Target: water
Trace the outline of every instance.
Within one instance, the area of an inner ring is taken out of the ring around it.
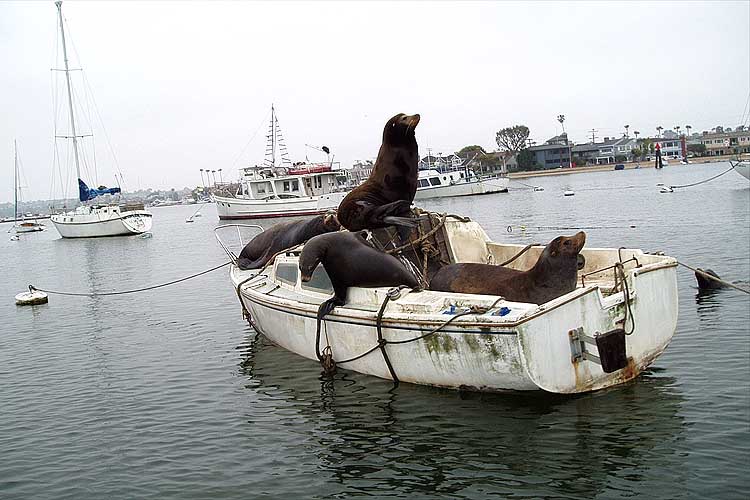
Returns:
[[[394,391],[388,381],[341,371],[332,383],[319,379],[320,367],[257,338],[241,317],[239,304],[224,269],[159,291],[109,297],[85,298],[51,296],[49,305],[19,308],[11,299],[29,283],[48,289],[75,291],[123,290],[167,281],[209,268],[226,260],[211,234],[218,220],[211,205],[192,225],[184,222],[195,207],[155,208],[153,238],[61,240],[54,229],[13,242],[0,238],[4,277],[0,312],[0,496],[4,498],[322,498],[350,496],[456,498],[746,498],[750,488],[750,299],[732,289],[698,295],[692,273],[679,268],[680,314],[674,342],[647,373],[625,386],[576,397],[543,394],[469,394],[404,384]],[[659,194],[656,183],[685,184],[710,177],[728,165],[713,164],[525,179],[546,189],[535,193],[512,182],[510,194],[436,200],[425,207],[469,216],[483,224],[493,239],[518,243],[547,242],[557,235],[576,232],[548,227],[588,227],[588,247],[624,246],[663,251],[688,264],[711,268],[724,278],[748,287],[750,272],[750,184],[733,171],[709,183],[670,194]],[[562,197],[565,189],[576,191],[574,197]]]

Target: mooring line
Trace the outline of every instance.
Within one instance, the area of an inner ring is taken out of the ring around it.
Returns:
[[[718,282],[724,285],[738,290],[747,294],[750,294],[750,290],[740,287],[722,279],[707,273],[703,271],[683,263],[684,262],[677,261],[678,264],[689,269],[694,272],[699,274],[705,278],[713,280]]]
[[[206,274],[224,267],[232,263],[233,262],[229,261],[224,263],[203,271],[178,279],[164,283],[130,290],[107,292],[93,293],[71,292],[57,291],[40,288],[30,284],[28,289],[32,291],[36,290],[50,294],[73,296],[91,297],[100,296],[107,296],[127,294],[156,289],[178,283]]]

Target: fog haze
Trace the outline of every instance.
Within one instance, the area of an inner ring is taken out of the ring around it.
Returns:
[[[494,132],[507,125],[526,124],[538,143],[562,131],[555,116],[566,114],[566,129],[576,142],[586,141],[597,128],[597,138],[622,134],[625,123],[643,135],[655,134],[655,127],[692,126],[694,132],[718,126],[738,126],[750,91],[750,2],[575,3],[357,2],[64,2],[62,10],[124,177],[126,189],[198,186],[201,169],[223,169],[224,179],[236,177],[238,167],[262,161],[269,108],[274,103],[292,160],[322,160],[322,154],[304,145],[328,146],[342,166],[377,154],[384,121],[398,112],[422,114],[417,134],[421,152],[452,152],[472,143],[495,149]],[[0,109],[0,202],[13,199],[13,138],[17,139],[28,189],[23,190],[26,200],[51,197],[53,114],[52,77],[58,33],[54,2],[1,2],[0,7]],[[100,128],[95,122],[99,182],[112,185],[113,162]]]

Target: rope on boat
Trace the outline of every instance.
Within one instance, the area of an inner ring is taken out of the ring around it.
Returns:
[[[409,343],[421,340],[437,333],[455,320],[463,316],[470,315],[484,314],[495,307],[505,297],[498,297],[489,307],[471,306],[464,311],[451,316],[450,318],[428,332],[413,338],[402,340],[388,340],[382,337],[382,316],[388,302],[394,297],[393,301],[400,295],[395,291],[400,291],[399,288],[390,289],[379,311],[377,320],[378,340],[376,345],[359,355],[335,363],[339,364],[348,363],[361,359],[378,349],[382,350],[386,364],[396,385],[398,385],[399,381],[385,351],[385,345],[396,345]]]
[[[164,283],[135,289],[119,291],[94,293],[72,292],[57,291],[39,288],[31,284],[29,286],[30,291],[38,290],[49,294],[53,294],[71,296],[81,296],[86,297],[107,296],[120,295],[133,293],[151,290],[175,284],[210,273],[226,266],[233,262],[229,261],[224,263],[203,271],[181,278]]]
[[[522,250],[513,256],[509,259],[498,265],[501,266],[505,266],[510,263],[512,262],[525,253],[531,248],[534,246],[541,246],[541,244],[539,243],[532,243],[523,248]]]
[[[729,162],[732,166],[728,169],[724,171],[717,175],[711,177],[702,181],[697,182],[683,185],[670,185],[669,187],[673,189],[676,188],[683,188],[695,186],[706,183],[719,177],[735,169],[736,164]]]
[[[707,273],[703,271],[690,266],[682,262],[677,261],[678,264],[694,272],[699,274],[703,277],[716,281],[724,285],[735,289],[750,295],[750,290],[744,288]]]

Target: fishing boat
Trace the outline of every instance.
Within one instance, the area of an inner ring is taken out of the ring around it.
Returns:
[[[414,200],[420,200],[443,197],[464,196],[507,192],[509,181],[508,177],[480,177],[470,168],[460,168],[441,172],[435,169],[420,170],[418,174],[418,186]]]
[[[275,110],[272,105],[266,154],[262,165],[241,168],[239,187],[234,196],[222,196],[214,194],[212,198],[216,203],[219,219],[252,219],[309,215],[324,213],[329,210],[336,209],[347,193],[339,188],[332,161],[325,163],[314,163],[302,162],[294,164],[289,159]]]
[[[64,63],[65,84],[69,116],[70,135],[55,136],[57,138],[71,139],[76,172],[79,201],[83,204],[72,211],[54,214],[50,218],[58,231],[63,238],[81,238],[143,234],[152,228],[152,214],[144,209],[142,203],[94,203],[97,197],[107,195],[116,195],[122,190],[118,187],[110,188],[103,186],[91,188],[82,180],[81,169],[83,152],[78,140],[91,135],[77,135],[70,73],[62,11],[62,1],[56,1]]]
[[[25,220],[24,214],[19,216],[18,206],[20,200],[19,169],[19,165],[16,141],[14,139],[14,216],[13,220],[14,222],[11,230],[17,234],[22,233],[29,233],[42,231],[45,229],[45,225],[34,220]]]
[[[322,350],[328,350],[339,368],[401,382],[485,392],[542,390],[554,393],[581,393],[615,386],[637,377],[666,349],[676,329],[678,308],[676,271],[677,261],[671,257],[646,253],[636,249],[584,248],[576,289],[544,304],[518,303],[495,296],[390,288],[349,288],[345,305],[337,307],[318,324],[316,316],[320,304],[332,296],[332,287],[324,268],[319,265],[309,282],[301,282],[299,267],[299,248],[280,253],[265,269],[242,271],[236,264],[236,254],[223,231],[241,231],[238,224],[216,229],[218,242],[234,262],[228,277],[241,302],[243,313],[254,328],[274,343],[305,358],[319,361]],[[430,262],[510,263],[509,267],[525,271],[535,263],[544,247],[528,247],[491,241],[480,225],[467,219],[430,215],[419,220],[440,255],[428,258]],[[399,257],[420,275],[421,259],[412,246],[416,260],[401,253]]]

